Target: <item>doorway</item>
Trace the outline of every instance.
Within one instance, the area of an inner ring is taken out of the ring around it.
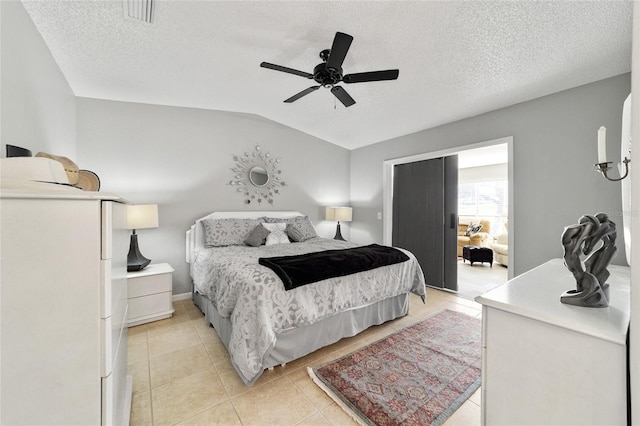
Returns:
[[[459,157],[458,179],[459,183],[458,210],[460,226],[458,248],[458,296],[473,300],[478,296],[506,282],[508,275],[509,253],[507,240],[509,225],[507,216],[509,207],[508,148],[505,143],[486,147],[461,151]],[[492,263],[476,263],[472,265],[461,257],[464,245],[474,245],[483,247],[491,255]],[[470,223],[480,224],[480,229],[469,237],[464,237],[465,225]]]
[[[504,213],[504,221],[508,224],[508,228],[512,230],[514,222],[513,207],[513,137],[505,137],[469,145],[433,152],[404,157],[385,161],[383,165],[383,211],[384,215],[383,228],[383,243],[387,245],[393,245],[394,237],[394,206],[393,202],[394,196],[394,167],[399,165],[454,155],[458,155],[464,158],[467,152],[471,158],[479,158],[478,151],[473,156],[473,151],[484,148],[488,150],[498,145],[506,145],[508,185],[507,194],[509,205],[508,211]],[[507,280],[513,277],[514,264],[518,261],[510,253],[509,266],[506,272]],[[513,232],[509,232],[506,238],[507,245],[513,247]],[[464,296],[464,288],[458,288],[459,295]],[[465,285],[459,277],[456,284]],[[477,264],[472,267],[475,268]]]

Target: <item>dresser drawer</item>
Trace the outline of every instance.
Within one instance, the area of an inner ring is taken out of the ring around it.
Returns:
[[[129,234],[126,221],[126,206],[122,203],[110,201],[103,201],[101,204],[101,259],[116,259],[116,267],[126,267],[126,253],[128,252]]]
[[[130,406],[118,402],[125,398],[132,390],[131,376],[127,376],[127,345],[122,343],[127,341],[127,328],[124,328],[114,361],[113,369],[112,373],[105,377],[101,377],[102,391],[101,409],[102,419],[102,425],[128,425],[129,413],[126,411]]]
[[[114,353],[117,349],[119,334],[113,332],[112,318],[108,316],[108,318],[100,320],[100,332],[101,354],[101,366],[100,373],[101,377],[106,377],[111,374],[114,357]]]

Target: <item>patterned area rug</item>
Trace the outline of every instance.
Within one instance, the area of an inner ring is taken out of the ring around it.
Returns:
[[[400,331],[339,359],[307,370],[312,379],[319,386],[360,424],[369,425],[441,425],[480,386],[481,362],[481,320],[458,312],[445,310],[421,322]]]

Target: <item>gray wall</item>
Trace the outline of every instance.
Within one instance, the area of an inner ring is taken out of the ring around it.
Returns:
[[[257,210],[297,210],[309,215],[321,236],[332,237],[335,232],[335,223],[323,221],[324,205],[348,204],[350,197],[350,151],[255,115],[195,109],[77,98],[78,165],[97,173],[101,180],[101,191],[113,192],[135,204],[152,203],[159,205],[159,229],[138,230],[140,251],[154,262],[168,262],[175,268],[173,293],[178,294],[191,291],[185,255],[185,232],[195,219],[214,211]],[[228,182],[233,178],[234,156],[253,151],[258,144],[273,156],[281,158],[282,178],[287,184],[275,198],[273,205],[244,204],[244,199]],[[349,226],[345,224],[342,234],[349,238]]]
[[[0,82],[1,114],[0,130],[1,156],[5,157],[5,144],[22,146],[32,150],[34,155],[40,151],[68,157],[74,159],[76,152],[76,124],[75,97],[66,80],[20,1],[0,1],[0,44],[1,78]]]
[[[621,120],[623,102],[631,91],[630,74],[625,74],[495,111],[351,151],[351,190],[354,221],[351,225],[352,240],[358,242],[382,241],[383,223],[375,214],[383,211],[382,174],[384,160],[458,147],[508,136],[514,137],[513,183],[514,198],[511,202],[515,222],[508,227],[514,233],[515,247],[510,248],[510,266],[517,275],[550,259],[562,256],[560,237],[565,226],[576,223],[581,215],[604,211],[622,228],[620,184],[607,181],[592,169],[597,157],[597,130],[602,125],[607,128],[608,158],[618,161],[620,157]],[[624,244],[619,240],[618,251],[613,263],[624,264]]]

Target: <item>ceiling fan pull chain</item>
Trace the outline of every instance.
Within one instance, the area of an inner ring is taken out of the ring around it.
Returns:
[[[334,96],[334,110],[336,110],[336,99]]]

